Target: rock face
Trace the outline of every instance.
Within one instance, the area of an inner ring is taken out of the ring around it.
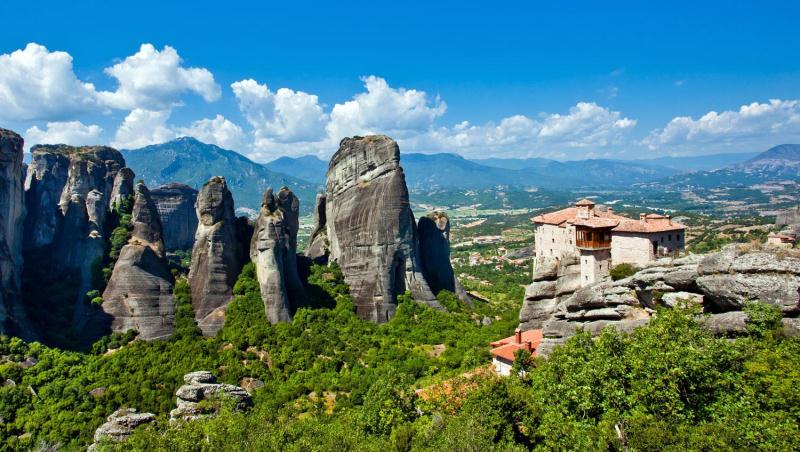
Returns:
[[[233,297],[232,290],[247,256],[237,234],[237,222],[232,196],[223,177],[212,177],[202,188],[197,197],[195,218],[198,225],[195,236],[189,280],[192,292],[192,303],[198,325],[206,336],[214,336],[224,324],[224,309]]]
[[[800,204],[794,208],[790,209],[780,212],[776,215],[776,226],[780,227],[793,226],[800,227]]]
[[[98,449],[98,444],[102,441],[122,442],[132,435],[134,429],[142,425],[152,423],[156,421],[156,416],[151,413],[138,413],[136,409],[128,408],[123,408],[114,412],[107,418],[107,422],[103,424],[95,431],[94,438],[94,444],[91,445],[88,450],[93,451]]]
[[[463,301],[471,303],[470,299],[455,277],[450,259],[450,226],[449,219],[444,213],[434,212],[420,218],[417,227],[418,231],[420,258],[425,278],[430,288],[434,294],[438,294],[442,289],[455,293]]]
[[[23,257],[22,252],[23,238],[24,198],[22,174],[23,139],[14,132],[0,128],[0,334],[13,334],[30,340],[35,337],[22,303],[21,280],[23,268]]]
[[[311,234],[309,244],[304,255],[317,263],[322,264],[327,262],[329,251],[327,234],[326,215],[326,196],[323,194],[318,194],[316,198],[316,205],[314,211],[314,222],[315,226]]]
[[[120,170],[115,177],[111,195],[111,206],[119,205],[123,200],[123,199],[134,195],[134,186],[133,181],[135,176],[134,171],[126,167]]]
[[[271,323],[285,322],[290,321],[295,307],[292,302],[302,295],[302,285],[299,280],[296,258],[296,240],[299,203],[290,190],[283,188],[276,196],[270,188],[264,194],[259,215],[255,223],[250,249],[250,258],[254,262],[267,317]]]
[[[398,295],[409,289],[416,300],[440,308],[423,275],[416,232],[416,225],[410,207],[404,173],[399,163],[400,157],[399,147],[393,140],[385,136],[343,138],[338,149],[330,161],[326,184],[326,213],[327,237],[330,245],[330,258],[339,264],[357,307],[357,312],[362,318],[376,322],[385,322],[394,315]]]
[[[526,299],[520,315],[522,329],[542,329],[544,338],[536,353],[545,357],[551,350],[581,329],[597,335],[605,326],[612,326],[621,331],[629,331],[648,322],[657,305],[679,309],[684,303],[701,306],[707,315],[702,322],[710,331],[723,336],[747,335],[748,316],[742,310],[745,302],[754,301],[772,304],[784,313],[784,330],[789,334],[796,334],[800,309],[800,255],[777,248],[747,249],[741,246],[731,245],[717,253],[706,255],[690,255],[683,258],[658,260],[630,277],[616,282],[603,282],[577,289],[573,281],[575,277],[566,270],[572,263],[565,262],[537,267],[533,282],[526,291]]]
[[[195,211],[195,204],[197,199],[198,191],[186,185],[177,183],[171,183],[160,187],[151,191],[151,196],[156,204],[162,223],[166,250],[188,249],[193,247],[195,240],[195,235],[198,225],[198,218]]]
[[[107,218],[112,206],[111,200],[116,186],[118,194],[127,189],[124,177],[117,177],[126,165],[118,150],[103,146],[74,147],[62,145],[45,145],[31,148],[32,160],[26,175],[25,194],[27,209],[24,246],[27,278],[23,280],[24,292],[32,297],[25,305],[39,312],[53,312],[51,318],[35,320],[47,340],[48,332],[72,331],[74,336],[89,341],[87,325],[94,318],[95,310],[86,300],[86,293],[97,286],[97,273],[105,255]],[[42,292],[40,285],[69,284],[51,292]]]
[[[253,403],[250,394],[240,387],[228,384],[216,383],[216,377],[208,371],[196,371],[184,376],[185,385],[181,386],[176,392],[177,400],[177,407],[170,412],[170,421],[185,420],[192,420],[215,414],[216,410],[209,402],[216,398],[227,398],[232,400],[234,408],[239,411],[244,411]]]
[[[122,249],[104,293],[102,308],[111,320],[111,330],[115,332],[125,332],[132,329],[139,332],[139,338],[144,340],[165,339],[175,330],[175,307],[173,297],[173,279],[167,266],[158,212],[146,187],[142,184],[138,184],[135,189],[135,199],[132,215],[133,231],[131,239]]]

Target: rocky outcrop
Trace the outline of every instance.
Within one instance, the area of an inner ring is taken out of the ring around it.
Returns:
[[[133,196],[134,192],[134,181],[135,173],[129,168],[126,167],[121,169],[116,175],[114,181],[110,199],[112,208],[115,206],[119,206],[121,202],[125,199]]]
[[[540,329],[555,311],[560,302],[573,294],[580,286],[580,264],[577,255],[566,255],[560,259],[546,259],[537,263],[534,270],[532,284],[526,288],[523,306],[520,312],[520,328],[524,330]]]
[[[156,422],[156,416],[151,413],[138,413],[136,409],[128,408],[123,408],[114,412],[107,418],[107,422],[103,424],[95,431],[94,438],[94,443],[87,449],[91,452],[99,449],[100,442],[122,442],[132,435],[134,430],[139,426]]]
[[[224,324],[224,309],[233,297],[232,290],[247,256],[237,233],[237,222],[232,196],[223,177],[212,177],[202,188],[197,197],[195,203],[197,227],[192,255],[191,267],[188,277],[192,292],[192,304],[198,325],[206,336],[214,336]]]
[[[219,408],[220,402],[224,403],[224,398],[232,402],[234,410],[243,411],[253,404],[250,394],[242,388],[234,385],[217,383],[214,375],[206,371],[196,371],[184,376],[185,385],[181,386],[176,392],[177,400],[177,407],[170,412],[170,421],[182,420],[187,421],[209,416],[216,414]]]
[[[779,212],[776,216],[776,220],[775,224],[779,227],[785,227],[787,226],[800,228],[800,205],[796,206],[796,207]]]
[[[156,204],[162,222],[165,246],[167,250],[183,250],[192,248],[195,242],[195,236],[198,225],[198,217],[195,211],[195,204],[197,199],[198,191],[186,185],[172,182],[151,191],[151,196]]]
[[[769,247],[750,249],[746,246],[730,245],[720,252],[707,255],[691,255],[677,259],[663,259],[654,262],[629,278],[613,282],[602,282],[575,290],[571,294],[563,288],[573,285],[575,276],[566,276],[564,262],[538,268],[533,283],[526,291],[526,299],[520,315],[521,328],[528,329],[542,328],[544,338],[536,352],[543,357],[580,329],[597,335],[604,327],[611,326],[620,331],[629,331],[648,322],[656,307],[680,308],[684,306],[701,306],[706,315],[702,320],[703,325],[715,334],[728,337],[748,334],[748,315],[741,310],[746,302],[754,301],[771,304],[779,308],[784,316],[784,332],[797,335],[800,312],[800,255],[780,248]]]
[[[268,189],[263,196],[261,209],[255,224],[250,249],[250,258],[254,262],[267,317],[271,323],[285,322],[290,321],[295,307],[291,301],[299,296],[299,279],[296,260],[297,209],[296,197],[284,187],[278,195],[274,195],[272,189]]]
[[[157,210],[146,187],[140,183],[135,187],[135,198],[132,215],[133,230],[131,238],[121,251],[108,284],[103,294],[102,309],[111,319],[111,330],[115,332],[125,332],[132,329],[139,332],[139,338],[144,340],[165,339],[174,332],[175,320],[175,307],[173,297],[173,280],[166,263],[160,222]]]
[[[31,340],[36,337],[28,320],[22,301],[22,293],[21,280],[23,268],[23,257],[22,253],[23,239],[24,199],[22,173],[23,139],[14,132],[0,128],[0,334],[12,334]]]
[[[434,294],[438,294],[442,289],[455,293],[463,302],[472,303],[463,288],[455,277],[450,259],[450,226],[449,217],[441,212],[434,212],[420,218],[417,226],[419,241],[420,260],[422,264],[423,273],[430,288]]]
[[[344,138],[329,164],[326,183],[326,214],[327,236],[330,248],[330,258],[339,264],[356,305],[358,316],[376,322],[384,322],[394,316],[398,295],[410,290],[416,301],[440,308],[424,277],[420,260],[415,221],[410,207],[404,173],[400,165],[400,152],[396,142],[385,136]]]
[[[797,289],[800,285],[800,256],[788,251],[782,253],[774,250],[764,249],[743,253],[736,247],[727,247],[726,249],[702,261],[698,268],[697,286],[714,311],[725,311],[740,310],[746,301],[757,300],[777,306],[786,315],[800,315],[800,294]]]
[[[322,264],[327,263],[329,251],[327,233],[326,210],[326,196],[323,194],[318,194],[316,198],[316,205],[314,211],[314,223],[315,225],[310,237],[309,244],[304,255],[317,263]]]

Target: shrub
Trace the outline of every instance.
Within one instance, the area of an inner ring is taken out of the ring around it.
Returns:
[[[639,269],[631,264],[627,263],[623,263],[615,266],[610,270],[610,275],[613,281],[620,280],[631,276],[635,274]]]

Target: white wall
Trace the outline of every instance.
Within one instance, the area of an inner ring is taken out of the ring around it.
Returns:
[[[507,376],[511,375],[512,368],[512,364],[502,359],[495,356],[492,361],[495,368],[496,373],[501,376]]]
[[[575,246],[575,231],[573,226],[562,227],[546,224],[540,224],[535,226],[536,259],[540,262],[545,259],[554,258],[558,258],[565,254],[574,252]]]
[[[612,239],[611,253],[612,265],[617,265],[623,263],[629,263],[640,267],[655,259],[657,257],[653,252],[653,247],[652,242],[656,240],[658,248],[670,252],[683,249],[685,237],[683,231],[672,231],[668,232],[647,234],[641,233],[633,233],[613,232]]]
[[[581,250],[580,254],[581,276],[581,287],[600,281],[608,276],[611,264],[611,254],[609,250]]]

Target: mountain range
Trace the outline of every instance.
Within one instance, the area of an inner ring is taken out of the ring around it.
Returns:
[[[168,142],[130,150],[122,150],[127,165],[134,170],[137,178],[142,180],[150,187],[154,188],[170,182],[180,182],[198,189],[213,176],[224,176],[237,204],[237,209],[248,209],[257,210],[261,204],[261,198],[265,190],[270,187],[276,190],[285,185],[290,187],[301,200],[301,212],[309,212],[313,210],[316,193],[321,189],[320,185],[292,176],[272,170],[234,151],[228,150],[187,137],[182,137]]]

